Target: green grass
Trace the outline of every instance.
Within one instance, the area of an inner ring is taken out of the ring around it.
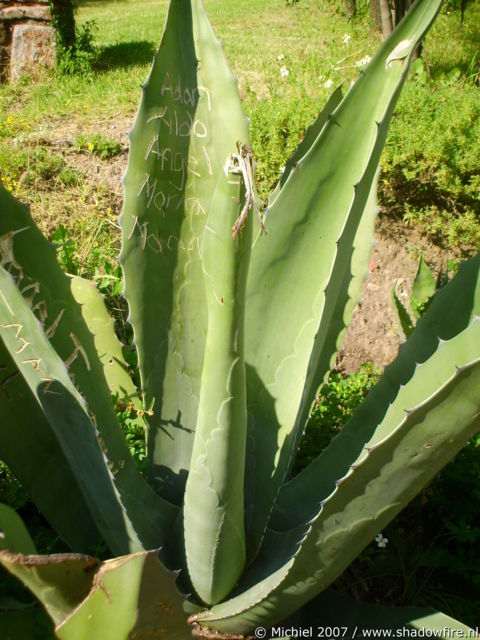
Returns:
[[[463,31],[459,32],[459,13],[443,11],[425,42],[430,77],[419,67],[401,97],[382,161],[384,169],[379,187],[382,208],[411,224],[419,225],[437,241],[463,247],[466,252],[480,247],[478,149],[480,98],[478,89],[480,61],[477,44],[480,38],[480,5],[471,2],[466,14]],[[206,0],[206,8],[229,61],[238,78],[245,109],[251,120],[251,138],[258,162],[258,188],[264,201],[278,178],[281,168],[333,88],[343,82],[346,88],[358,74],[356,63],[376,51],[381,37],[370,28],[367,11],[349,22],[338,8],[339,2],[310,2],[303,0],[288,8],[283,0]],[[168,0],[108,0],[82,0],[76,20],[80,28],[95,22],[94,36],[98,54],[93,70],[84,74],[47,76],[34,83],[27,79],[15,86],[0,86],[0,174],[8,187],[33,204],[33,212],[51,234],[56,219],[64,224],[74,220],[83,228],[90,212],[81,204],[71,207],[81,191],[86,200],[94,198],[98,184],[85,184],[67,164],[54,180],[66,198],[51,197],[52,180],[34,180],[34,185],[25,184],[25,153],[34,155],[43,144],[42,132],[65,131],[72,144],[81,137],[89,144],[103,137],[110,121],[123,121],[126,130],[132,123],[140,96],[140,85],[145,79],[162,32]],[[111,141],[125,146],[126,140]],[[283,66],[289,75],[281,76]],[[107,157],[115,153],[106,149]]]

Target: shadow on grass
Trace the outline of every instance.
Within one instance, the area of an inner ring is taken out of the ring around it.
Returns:
[[[148,41],[143,40],[141,41],[125,42],[103,47],[101,48],[98,59],[95,65],[96,69],[100,71],[105,71],[117,68],[124,68],[128,66],[147,64],[151,63],[155,52],[155,48],[154,44]]]

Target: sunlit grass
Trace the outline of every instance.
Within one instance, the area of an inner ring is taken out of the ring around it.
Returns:
[[[227,59],[238,78],[245,111],[251,119],[251,142],[257,157],[259,190],[264,199],[278,178],[280,169],[333,89],[341,83],[346,89],[358,75],[360,62],[375,52],[381,40],[380,35],[371,29],[366,9],[350,22],[342,13],[339,2],[303,0],[288,8],[283,0],[206,0],[205,4],[215,31],[222,42]],[[95,24],[95,41],[99,49],[99,59],[92,71],[81,75],[47,75],[34,82],[27,79],[15,85],[0,85],[0,172],[5,184],[31,202],[35,213],[49,208],[49,229],[52,220],[65,218],[64,209],[55,210],[55,202],[65,199],[70,203],[75,193],[51,196],[46,190],[29,191],[21,181],[22,170],[14,156],[42,145],[43,138],[62,138],[62,144],[72,144],[80,135],[89,138],[99,133],[111,137],[107,130],[111,122],[122,122],[122,135],[132,124],[140,97],[140,85],[147,78],[153,55],[160,41],[168,5],[168,0],[80,0],[77,21],[78,25]],[[471,2],[467,11],[463,32],[459,30],[459,14],[442,12],[426,40],[425,47],[429,70],[433,80],[404,91],[391,129],[383,164],[393,167],[403,152],[394,141],[412,138],[412,130],[429,131],[430,112],[418,113],[415,126],[411,121],[411,104],[429,104],[439,94],[448,95],[442,88],[452,69],[459,73],[452,90],[460,95],[467,90],[473,113],[480,100],[475,82],[479,67],[480,4]],[[436,147],[422,162],[438,161],[445,147],[441,130],[429,148]],[[460,112],[446,100],[440,105],[443,121],[457,122]],[[466,157],[474,157],[473,140],[464,144]],[[412,143],[409,172],[415,172],[415,149]],[[7,119],[13,117],[18,126],[12,129]],[[426,219],[416,213],[414,207],[413,220]],[[405,212],[412,222],[412,207]],[[128,140],[124,137],[117,141],[125,146]],[[443,212],[433,217],[443,222]]]

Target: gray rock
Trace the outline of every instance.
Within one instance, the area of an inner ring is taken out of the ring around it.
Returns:
[[[5,5],[10,6],[8,5],[27,4],[32,4],[32,0],[1,0],[0,5]],[[49,0],[33,0],[35,4],[40,4],[47,5],[49,4]]]
[[[56,37],[54,28],[47,26],[42,26],[30,24],[24,24],[14,26],[13,33],[10,66],[10,78],[13,83],[24,75],[30,73],[34,73],[43,67],[50,68],[54,68],[56,55],[55,50]]]

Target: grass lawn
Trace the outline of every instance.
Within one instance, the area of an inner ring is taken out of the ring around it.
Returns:
[[[128,341],[130,332],[125,322],[125,304],[121,299],[121,274],[115,262],[121,243],[115,220],[122,206],[121,176],[125,168],[128,148],[127,132],[132,124],[140,97],[140,85],[146,78],[162,33],[168,0],[80,0],[76,23],[84,34],[93,34],[97,52],[90,67],[75,75],[50,74],[0,87],[0,179],[18,198],[30,203],[39,226],[59,246],[58,257],[67,271],[95,278]],[[427,38],[424,57],[416,63],[397,108],[382,161],[380,200],[386,221],[390,215],[418,228],[435,242],[456,247],[463,256],[480,249],[480,2],[471,2],[467,10],[463,30],[459,30],[459,13],[445,7]],[[366,0],[360,2],[359,16],[350,22],[342,13],[340,0],[301,0],[293,7],[280,0],[204,0],[210,19],[237,76],[245,110],[251,121],[251,140],[258,164],[258,188],[264,200],[277,181],[282,166],[333,89],[342,83],[347,90],[382,39],[370,26]],[[363,582],[371,591],[365,598],[375,600],[383,589],[386,602],[434,604],[474,623],[480,613],[479,595],[463,598],[480,580],[480,567],[474,543],[480,538],[478,477],[480,473],[478,446],[472,441],[444,473],[443,482],[426,490],[386,532],[392,543],[386,552],[370,547],[359,564]],[[333,377],[312,419],[335,431],[352,409],[352,399],[361,397],[377,375],[368,369],[345,381]],[[9,476],[8,495],[0,492],[0,500],[20,503],[25,497]],[[307,431],[306,448],[318,448],[318,428]],[[142,439],[133,433],[132,448],[138,452]],[[464,488],[460,495],[451,492],[452,482]],[[0,466],[0,489],[8,472]],[[463,513],[467,497],[472,503],[471,513]],[[433,549],[433,542],[441,538],[443,546]],[[301,451],[307,461],[312,451]],[[437,576],[447,576],[442,585]]]
[[[108,208],[117,213],[120,203],[111,199],[111,186],[90,178],[71,154],[66,158],[65,148],[88,154],[88,139],[96,134],[128,146],[125,132],[131,126],[140,96],[140,84],[146,78],[154,52],[160,40],[167,9],[167,0],[105,0],[84,0],[79,3],[77,25],[92,29],[100,53],[92,71],[79,75],[46,77],[0,88],[0,175],[7,186],[33,205],[33,211],[49,235],[60,222],[76,233],[81,246],[98,232],[91,213],[105,215]],[[462,33],[459,29],[459,13],[443,11],[425,42],[430,79],[421,62],[401,97],[383,160],[385,170],[381,183],[381,200],[385,207],[412,224],[420,222],[431,236],[469,249],[480,246],[478,144],[480,131],[479,56],[480,5],[472,3],[467,12]],[[245,109],[251,120],[251,136],[258,163],[258,187],[264,199],[276,182],[280,169],[333,88],[342,82],[347,88],[360,71],[359,63],[376,50],[381,36],[372,30],[365,7],[354,21],[348,21],[337,6],[339,2],[302,1],[290,8],[282,0],[207,0],[206,5],[215,30],[223,44],[225,53],[238,78]],[[87,144],[79,149],[79,135]]]

